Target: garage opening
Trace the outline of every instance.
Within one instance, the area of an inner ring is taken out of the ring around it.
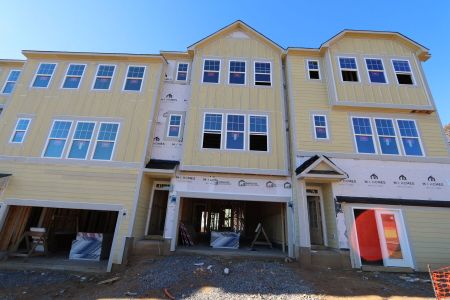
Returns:
[[[193,243],[195,248],[212,249],[224,249],[254,251],[285,252],[286,246],[286,236],[285,203],[248,201],[220,200],[212,199],[182,198],[181,206],[178,243],[179,246],[186,246],[185,235],[187,232]]]
[[[22,258],[31,262],[39,262],[45,264],[78,264],[82,261],[95,263],[106,267],[110,254],[118,215],[117,211],[105,211],[24,206],[10,206],[2,229],[0,233],[0,251],[6,254],[9,259]]]

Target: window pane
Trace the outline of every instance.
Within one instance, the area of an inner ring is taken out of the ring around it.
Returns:
[[[168,136],[171,137],[178,137],[179,135],[180,127],[178,126],[169,126],[169,131]]]
[[[14,88],[15,84],[14,82],[13,82],[7,82],[5,85],[3,90],[2,93],[7,94],[13,93],[12,92]]]
[[[178,71],[180,71],[187,72],[188,68],[188,64],[182,63],[181,62],[178,66]]]
[[[351,71],[343,70],[342,73],[342,77],[343,81],[350,82],[357,82],[359,81],[357,71]]]
[[[418,133],[416,129],[415,122],[410,120],[397,120],[400,131],[401,136],[404,137],[418,137]]]
[[[12,142],[17,143],[21,143],[23,140],[25,133],[25,131],[16,131],[12,139]]]
[[[116,139],[117,132],[118,128],[118,124],[112,123],[102,123],[100,128],[98,136],[98,140],[115,141]]]
[[[86,65],[70,65],[68,70],[67,73],[68,76],[82,76],[84,72],[85,66]]]
[[[144,67],[132,66],[131,65],[128,69],[127,77],[136,78],[143,78],[145,69]]]
[[[383,69],[383,65],[381,60],[379,59],[366,59],[366,63],[368,70],[377,70],[382,71]]]
[[[230,72],[245,72],[245,62],[233,61],[231,61],[230,64]]]
[[[111,80],[111,78],[96,78],[94,86],[94,89],[97,89],[108,90],[110,86]]]
[[[211,149],[220,149],[221,141],[221,134],[209,133],[204,133],[203,138],[203,143],[202,147],[204,148]]]
[[[46,150],[44,154],[45,157],[53,157],[57,158],[61,157],[64,147],[66,140],[64,140],[56,139],[58,140],[50,139],[47,146]]]
[[[91,139],[95,123],[85,122],[79,122],[77,125],[74,136],[74,139]]]
[[[50,138],[67,138],[71,126],[71,122],[63,121],[55,121],[50,136]]]
[[[218,83],[219,81],[219,72],[209,72],[205,71],[203,77],[203,82],[212,83]]]
[[[227,118],[227,130],[236,131],[244,131],[244,121],[245,117],[241,115],[228,115]]]
[[[229,82],[231,84],[245,84],[245,74],[243,73],[230,73]]]
[[[229,149],[243,149],[244,147],[244,133],[242,132],[227,132],[227,142],[226,147]]]
[[[141,87],[142,79],[127,79],[126,82],[124,90],[133,91],[140,91]]]
[[[172,115],[170,119],[170,125],[180,125],[181,123],[181,116],[176,116]]]
[[[423,155],[420,144],[418,138],[402,138],[402,140],[405,152],[406,155],[421,156]]]
[[[370,123],[370,119],[366,118],[353,118],[352,120],[355,134],[364,134],[371,135],[372,133],[371,125]]]
[[[270,74],[255,74],[255,84],[257,84],[264,85],[261,83],[267,83],[267,85],[270,85]]]
[[[42,75],[43,74],[48,75],[52,75],[56,65],[54,64],[41,64],[39,67],[38,71],[37,73]]]
[[[222,115],[216,114],[206,114],[205,116],[205,120],[204,129],[207,130],[221,130],[222,128]]]
[[[255,73],[261,73],[270,74],[271,70],[270,65],[270,63],[267,63],[255,62]]]
[[[111,158],[114,142],[112,142],[98,141],[96,145],[95,151],[93,157],[93,159],[104,160],[110,160]]]
[[[379,72],[369,71],[370,82],[379,83],[386,83],[386,80],[384,72]]]
[[[177,80],[182,81],[186,81],[187,79],[187,72],[181,72],[181,71],[177,73]]]
[[[51,76],[45,75],[37,75],[33,84],[33,87],[47,87],[51,78]]]
[[[375,149],[373,141],[371,136],[361,135],[356,135],[355,138],[356,138],[357,148],[359,153],[375,153]]]
[[[394,129],[392,120],[386,119],[375,119],[376,127],[378,135],[382,135],[395,136],[395,131]]]
[[[75,89],[79,87],[79,84],[81,80],[81,77],[73,77],[68,76],[65,80],[63,86],[63,88],[73,88]]]
[[[314,116],[314,120],[315,126],[326,126],[325,116]]]
[[[310,70],[309,73],[309,78],[312,79],[320,79],[319,71]]]
[[[267,133],[267,118],[263,116],[250,116],[250,132],[256,132],[263,133]]]
[[[404,84],[413,85],[413,83],[412,76],[409,74],[396,74],[397,78],[399,84]]]
[[[400,60],[393,60],[393,62],[394,70],[398,72],[411,72],[410,66],[408,61]]]
[[[205,60],[204,69],[206,71],[219,71],[220,69],[220,61],[218,60]]]
[[[18,80],[18,78],[20,75],[21,71],[17,70],[12,70],[14,71],[11,71],[8,77],[7,81],[14,81],[14,82]]]
[[[102,76],[109,77],[113,76],[114,71],[115,67],[116,66],[112,66],[100,65],[97,74],[97,76]]]
[[[27,130],[28,126],[30,121],[26,119],[20,119],[17,124],[16,129],[17,130]]]
[[[267,143],[267,135],[250,135],[249,148],[252,151],[266,151],[268,150]]]
[[[308,61],[308,68],[311,70],[316,70],[320,69],[318,67],[318,62],[316,61]]]
[[[86,158],[87,152],[89,147],[90,141],[74,140],[72,144],[72,146],[68,156],[69,158],[84,159]]]
[[[357,69],[356,64],[356,60],[353,58],[339,58],[340,67],[342,68],[349,69]]]
[[[379,139],[381,150],[383,154],[392,154],[397,155],[399,154],[397,145],[395,137],[380,136]]]
[[[316,138],[321,139],[319,138],[326,139],[327,137],[327,132],[325,127],[317,127],[315,128]]]

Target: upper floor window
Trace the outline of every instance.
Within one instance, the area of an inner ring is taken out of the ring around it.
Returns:
[[[203,135],[202,148],[213,149],[221,149],[222,131],[222,114],[206,113],[204,117]]]
[[[39,66],[37,71],[33,82],[32,87],[39,88],[46,88],[48,87],[52,77],[56,68],[56,64],[54,63],[41,63]]]
[[[351,57],[339,57],[339,65],[341,73],[342,79],[345,82],[358,82],[359,80],[358,70],[357,66],[356,59]]]
[[[308,78],[310,79],[317,80],[321,79],[320,78],[319,61],[317,60],[307,60]]]
[[[393,121],[390,119],[375,119],[376,131],[377,129],[378,140],[380,144],[380,149],[382,154],[387,154],[398,155],[399,153],[397,143],[397,139],[394,127]]]
[[[400,84],[413,85],[414,83],[413,77],[409,61],[407,60],[392,60],[392,62],[394,70],[397,80],[398,84]]]
[[[95,122],[77,122],[76,128],[73,137],[71,146],[68,154],[68,158],[73,159],[86,159],[91,141],[93,133],[95,126]]]
[[[423,153],[420,138],[417,129],[416,124],[414,120],[397,120],[398,125],[404,151],[405,155],[418,156],[423,156]]]
[[[92,159],[99,160],[111,160],[116,141],[119,125],[118,123],[104,123],[100,123],[100,128],[98,132],[96,144],[94,152]]]
[[[47,143],[43,156],[45,157],[58,158],[62,156],[66,143],[70,130],[73,121],[54,121]]]
[[[244,150],[244,143],[245,121],[245,115],[233,115],[229,114],[231,115],[227,115],[227,127],[226,144],[226,148],[229,149]]]
[[[368,73],[370,82],[373,83],[387,83],[386,77],[385,75],[383,63],[381,59],[377,59],[367,58],[365,59]]]
[[[179,63],[177,68],[177,72],[176,79],[178,81],[187,81],[188,76],[188,72],[189,64],[187,63]]]
[[[13,133],[10,139],[10,142],[13,143],[23,143],[25,136],[29,127],[29,125],[31,121],[31,119],[19,118],[17,122]]]
[[[245,84],[246,72],[246,62],[244,61],[230,61],[229,64],[229,83],[232,84]]]
[[[220,64],[221,64],[220,60],[211,60],[207,59],[204,61],[203,74],[203,82],[208,83],[219,83],[220,79]]]
[[[62,88],[67,89],[78,89],[83,75],[85,70],[86,65],[82,64],[70,64],[67,70],[65,78],[63,84]]]
[[[367,153],[372,154],[376,153],[373,136],[372,128],[370,118],[354,117],[353,116],[352,121],[353,128],[357,149],[358,153]]]
[[[19,70],[12,70],[10,71],[2,91],[3,94],[11,94],[13,91],[17,81],[21,73],[21,71]]]
[[[271,63],[269,62],[255,62],[254,65],[254,84],[257,85],[267,86],[271,86]]]
[[[268,123],[267,116],[255,116],[249,115],[249,150],[254,151],[268,151]]]
[[[180,136],[181,128],[182,115],[175,114],[171,114],[169,118],[169,123],[168,127],[167,136],[170,137],[178,138]]]
[[[96,90],[109,90],[111,85],[112,79],[114,75],[115,70],[115,66],[113,65],[99,65],[96,74],[94,81],[93,89]]]
[[[328,139],[328,131],[326,115],[313,115],[314,129],[315,138],[318,139]]]
[[[140,91],[142,86],[143,79],[145,71],[145,67],[143,66],[128,66],[127,74],[124,85],[124,90],[127,91]]]

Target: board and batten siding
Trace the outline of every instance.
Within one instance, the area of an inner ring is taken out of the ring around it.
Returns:
[[[143,175],[143,176],[140,188],[139,193],[138,203],[135,217],[135,221],[133,227],[132,236],[135,237],[135,240],[139,240],[143,238],[147,233],[145,228],[150,207],[151,203],[150,204],[153,191],[153,180],[151,177]]]

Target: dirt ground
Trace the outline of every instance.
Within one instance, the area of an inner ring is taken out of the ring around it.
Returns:
[[[416,299],[433,299],[433,289],[426,273],[414,274],[367,272],[314,267],[308,269],[302,268],[295,262],[287,263],[281,260],[246,259],[190,255],[172,255],[174,256],[147,258],[133,261],[123,271],[103,274],[81,273],[40,270],[13,271],[0,269],[0,299],[128,299],[132,298],[161,299],[170,299],[164,292],[165,288],[175,299],[399,299],[403,298]],[[100,281],[118,277],[113,283],[98,284]],[[224,268],[229,268],[229,274],[224,274]]]

